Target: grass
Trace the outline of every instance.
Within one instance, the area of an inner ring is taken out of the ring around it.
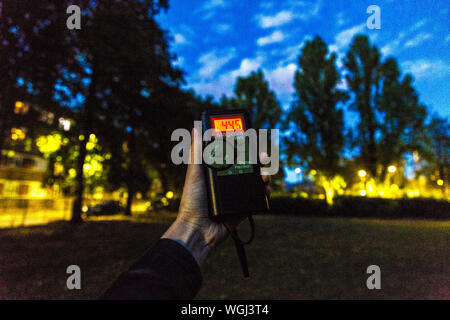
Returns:
[[[203,289],[198,293],[197,299],[436,299],[450,299],[450,221],[354,219],[336,218],[307,218],[296,216],[272,216],[255,216],[257,234],[254,241],[247,249],[251,275],[250,279],[243,279],[232,241],[228,240],[213,252],[203,268]],[[0,230],[0,299],[95,299],[111,284],[113,280],[144,252],[150,246],[155,243],[174,218],[174,213],[165,212],[149,217],[134,217],[130,219],[92,220],[75,227],[64,221],[43,226]],[[66,290],[66,267],[72,264],[80,265],[82,272],[82,290]],[[382,290],[368,290],[365,285],[367,277],[366,267],[373,264],[380,265]],[[245,234],[245,225],[240,232]]]

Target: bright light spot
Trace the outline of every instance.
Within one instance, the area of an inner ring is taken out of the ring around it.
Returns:
[[[66,119],[61,117],[60,119],[59,117],[59,123],[62,128],[63,126],[63,130],[65,131],[69,131],[70,130],[70,126],[71,126],[70,120],[68,120]]]
[[[389,173],[393,173],[396,172],[396,167],[393,165],[392,165],[388,167],[388,171]]]
[[[364,177],[366,176],[366,171],[364,170],[359,170],[358,173],[359,177],[363,178]]]
[[[14,140],[24,140],[25,138],[25,134],[24,130],[17,128],[12,128],[11,131],[11,139]]]
[[[313,175],[313,176],[317,174],[317,171],[313,169],[310,171],[311,175]]]
[[[14,112],[16,114],[26,114],[28,112],[29,108],[30,107],[26,104],[20,101],[18,101],[15,103]]]
[[[171,191],[169,191],[166,193],[166,196],[168,199],[172,199],[174,195],[175,194]]]
[[[385,193],[384,190],[380,190],[379,193],[382,197]]]
[[[79,140],[82,141],[84,140],[84,135],[79,135]]]
[[[82,212],[87,212],[88,210],[88,206],[83,206],[82,208]]]
[[[68,170],[69,176],[71,178],[75,178],[76,176],[76,170],[72,168]]]
[[[301,172],[301,168],[297,168],[299,167],[295,168],[295,170],[294,170],[296,174],[300,174]]]
[[[394,184],[391,185],[391,190],[395,192],[399,190],[399,189],[398,185]]]
[[[442,186],[444,183],[445,182],[441,179],[438,179],[437,181],[437,185]]]
[[[366,196],[367,192],[366,194],[366,190],[360,190],[360,195],[362,196]]]

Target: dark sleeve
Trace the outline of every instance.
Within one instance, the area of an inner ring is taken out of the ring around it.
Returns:
[[[188,250],[180,244],[172,240],[166,239],[160,239],[154,247],[150,250],[135,264],[127,271],[123,273],[107,291],[103,295],[101,299],[113,300],[118,299],[168,299],[193,299],[200,289],[202,280],[200,269],[197,262]]]

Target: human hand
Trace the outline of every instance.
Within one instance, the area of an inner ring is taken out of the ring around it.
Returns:
[[[211,249],[227,238],[228,234],[227,228],[231,230],[236,227],[244,218],[238,218],[225,224],[213,222],[208,215],[208,205],[206,184],[203,169],[201,164],[194,164],[194,154],[201,154],[202,142],[202,138],[200,133],[193,129],[192,134],[193,137],[191,147],[190,157],[178,215],[176,220],[170,227],[162,237],[180,242],[190,251],[198,263],[201,264],[209,253]],[[269,176],[263,174],[262,179],[266,184],[266,194],[270,195],[269,180]],[[261,154],[260,157],[263,158],[268,154]]]

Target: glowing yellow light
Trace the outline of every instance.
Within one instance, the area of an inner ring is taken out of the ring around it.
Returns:
[[[395,184],[392,184],[391,186],[391,190],[395,192],[398,191],[399,187]]]
[[[90,142],[89,141],[86,145],[86,149],[89,151],[93,149],[94,149],[95,145],[94,143]]]
[[[364,177],[366,176],[366,171],[364,170],[359,170],[358,173],[359,177],[363,178]]]
[[[29,108],[28,105],[20,101],[18,101],[15,103],[14,112],[16,114],[25,114],[27,113]]]
[[[317,174],[317,171],[313,169],[310,171],[311,175],[313,175],[313,176]]]
[[[444,183],[445,182],[441,179],[438,179],[437,181],[437,185],[442,186]]]
[[[362,196],[366,196],[367,193],[366,190],[360,190],[360,195]]]
[[[62,142],[62,140],[61,135],[56,133],[51,135],[38,137],[36,144],[38,147],[40,152],[44,154],[52,153],[60,149]]]
[[[91,167],[91,165],[89,164],[85,164],[84,163],[83,168],[85,171],[89,171],[89,170]]]
[[[175,194],[171,191],[169,191],[166,193],[166,196],[168,199],[172,199],[174,195]]]
[[[388,167],[388,171],[389,173],[393,173],[396,172],[396,167],[393,165],[392,165]]]
[[[82,141],[84,140],[84,135],[79,135],[79,140]]]
[[[75,178],[76,176],[76,170],[72,168],[68,170],[69,176],[71,178]]]
[[[17,128],[12,128],[11,131],[11,139],[14,140],[21,140],[25,139],[25,134],[24,130]]]
[[[380,196],[383,196],[385,194],[384,190],[380,190],[379,192]]]
[[[87,212],[88,210],[88,205],[87,207],[86,205],[82,207],[82,212]]]
[[[63,173],[64,169],[64,166],[63,165],[59,163],[55,163],[54,166],[54,174],[56,175],[60,175],[58,174]]]
[[[96,139],[95,133],[94,135],[93,133],[89,135],[89,140],[91,141],[95,141]]]

